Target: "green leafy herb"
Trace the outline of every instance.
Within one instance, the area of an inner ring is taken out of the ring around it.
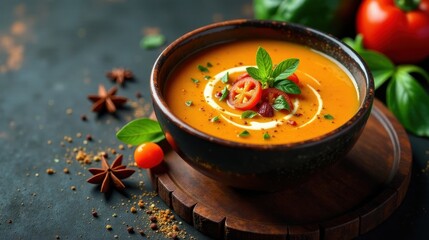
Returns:
[[[190,100],[189,100],[185,102],[185,105],[189,107],[190,106],[194,103]]]
[[[221,95],[222,94],[220,98],[218,99],[221,101],[225,100],[228,96],[229,92],[228,88],[227,87],[226,85],[221,91]]]
[[[199,71],[204,72],[209,72],[209,69],[206,67],[202,65],[198,65],[197,67]]]
[[[263,135],[264,140],[267,140],[271,138],[271,137],[268,132],[265,132]]]
[[[290,108],[289,104],[286,100],[282,95],[279,95],[275,100],[272,106],[273,108],[277,110],[281,110],[285,109],[286,110],[290,110]]]
[[[124,126],[116,133],[116,137],[121,141],[127,144],[138,145],[147,142],[158,142],[164,139],[165,137],[158,122],[154,120],[146,118],[140,118],[132,121],[128,123]]]
[[[371,50],[366,49],[363,47],[361,35],[357,35],[355,39],[345,38],[344,41],[356,51],[365,61],[369,67],[374,78],[375,88],[378,89],[382,84],[387,84],[386,93],[386,104],[388,108],[408,131],[416,135],[421,136],[429,137],[429,94],[419,82],[419,80],[425,80],[429,83],[429,74],[423,69],[415,65],[395,65],[389,58],[382,54]]]
[[[410,73],[416,73],[421,75],[429,81],[429,78],[423,70],[414,66],[402,65],[404,66],[398,66],[394,74],[387,87],[386,98],[387,105],[389,108],[403,125],[407,129],[420,136],[429,136],[429,95],[425,90],[414,78]]]
[[[329,114],[325,114],[324,117],[324,118],[328,120],[332,120],[335,118],[333,116]]]
[[[209,62],[208,61],[206,66],[210,68],[210,67],[214,66]]]
[[[204,77],[205,80],[210,80],[211,78],[211,76],[207,75],[205,76]]]
[[[299,94],[301,93],[301,89],[292,81],[285,79],[287,80],[276,80],[274,83],[274,87],[280,90],[289,94]]]
[[[198,79],[192,78],[191,77],[192,82],[196,84],[198,84],[200,81]]]
[[[258,115],[258,113],[254,111],[250,110],[248,110],[244,111],[241,115],[242,120],[243,119],[252,118]]]
[[[246,70],[249,75],[256,80],[260,81],[263,87],[263,88],[272,87],[278,88],[278,89],[287,93],[300,94],[301,92],[298,86],[293,82],[286,79],[291,75],[297,70],[299,63],[299,59],[291,58],[292,59],[287,59],[281,62],[273,69],[273,65],[272,60],[267,51],[263,48],[259,47],[256,54],[256,61],[257,67],[247,67]]]
[[[140,42],[140,47],[146,49],[153,49],[162,46],[165,42],[165,38],[163,35],[159,34],[151,34],[143,37]]]
[[[225,75],[222,76],[220,80],[224,83],[228,83],[229,79],[229,73],[227,72],[226,71]]]
[[[219,116],[216,116],[214,117],[209,121],[214,122],[219,122]]]
[[[246,137],[250,136],[250,132],[249,132],[246,130],[243,131],[237,135],[240,137]]]

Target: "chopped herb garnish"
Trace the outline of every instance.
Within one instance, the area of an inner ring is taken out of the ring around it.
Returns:
[[[267,140],[271,138],[271,137],[268,132],[265,132],[263,136],[264,140]]]
[[[146,49],[153,49],[162,46],[165,42],[165,38],[163,35],[159,34],[151,34],[143,37],[140,42],[140,47]]]
[[[237,135],[240,137],[246,137],[250,136],[250,133],[246,130],[243,131]]]
[[[197,67],[199,71],[204,72],[209,72],[209,69],[206,67],[202,65],[198,65]]]
[[[250,110],[248,110],[244,111],[241,115],[241,118],[244,119],[248,118],[252,118],[258,115],[258,113],[254,111]]]
[[[226,72],[225,75],[222,76],[220,80],[224,83],[228,83],[229,79],[229,72]]]
[[[228,88],[227,87],[226,85],[221,91],[221,95],[222,94],[220,98],[218,99],[221,101],[225,100],[228,96],[229,92]]]
[[[207,62],[207,67],[212,67],[213,65],[209,62]]]
[[[192,78],[191,77],[192,82],[196,84],[198,84],[200,81],[198,79]]]
[[[210,80],[211,78],[211,76],[207,75],[205,76],[204,77],[205,80]]]
[[[324,117],[324,118],[328,120],[332,120],[335,118],[333,116],[329,114],[325,114]]]
[[[216,116],[214,117],[209,121],[214,122],[219,122],[219,116]]]
[[[185,102],[185,105],[189,107],[190,106],[194,103],[190,100],[189,100]]]
[[[279,110],[285,109],[286,110],[290,110],[290,108],[289,104],[286,100],[282,95],[279,95],[275,100],[272,106],[274,109]]]

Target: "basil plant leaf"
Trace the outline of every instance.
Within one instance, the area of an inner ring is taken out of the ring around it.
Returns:
[[[301,88],[300,90],[299,86],[292,81],[288,80],[283,80],[281,81],[277,81],[274,83],[274,87],[286,93],[291,94],[300,94],[301,92]]]
[[[134,145],[138,145],[147,142],[158,142],[164,139],[165,137],[160,126],[158,122],[154,120],[146,118],[140,118],[129,122],[124,126],[116,133],[116,137],[121,141],[128,144]]]
[[[252,67],[247,67],[246,70],[249,75],[256,80],[264,81],[263,80],[263,79],[258,68]]]
[[[373,75],[374,79],[375,89],[376,89],[389,79],[391,78],[395,71],[395,66],[391,60],[385,56],[377,52],[368,50],[361,50],[360,54],[367,64],[371,71]]]
[[[413,77],[405,68],[398,67],[398,68],[388,86],[386,94],[386,101],[388,107],[406,129],[416,135],[429,137],[429,95],[425,90]]]
[[[299,63],[299,59],[296,59],[292,58],[283,61],[276,66],[273,72],[272,77],[276,79],[274,80],[281,80],[286,79],[295,72],[298,67]]]
[[[262,79],[267,79],[272,73],[272,66],[273,66],[271,57],[265,49],[261,47],[259,47],[256,54],[256,60],[257,66],[259,70],[260,75]]]
[[[285,109],[286,110],[290,110],[290,107],[288,103],[282,95],[279,95],[275,100],[272,106],[273,108],[277,110],[281,110]]]

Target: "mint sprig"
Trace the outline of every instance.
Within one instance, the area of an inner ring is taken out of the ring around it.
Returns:
[[[251,77],[261,82],[263,88],[273,87],[290,94],[300,94],[301,92],[298,86],[293,82],[286,79],[290,76],[297,70],[299,63],[299,59],[293,58],[288,59],[284,60],[277,65],[273,68],[273,63],[271,58],[268,52],[262,47],[258,47],[256,55],[256,63],[257,67],[247,67],[246,70]]]
[[[375,88],[377,89],[384,84],[387,84],[386,93],[386,104],[388,108],[395,116],[402,125],[410,132],[418,136],[422,136],[429,137],[429,94],[419,82],[421,80],[429,82],[429,75],[425,70],[418,66],[414,65],[396,65],[386,56],[378,52],[370,50],[364,48],[362,43],[363,37],[358,34],[355,39],[345,38],[344,42],[354,49],[365,61],[370,69],[374,78]]]

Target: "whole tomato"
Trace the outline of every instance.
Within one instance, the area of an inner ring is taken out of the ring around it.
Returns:
[[[357,12],[357,32],[363,36],[364,47],[383,53],[396,63],[416,63],[424,59],[429,56],[429,0],[363,0]]]

